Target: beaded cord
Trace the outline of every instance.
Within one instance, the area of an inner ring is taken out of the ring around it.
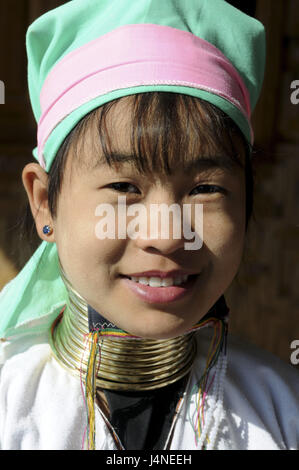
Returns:
[[[198,389],[198,396],[196,416],[189,416],[189,421],[194,430],[196,447],[203,450],[208,449],[210,450],[215,448],[216,439],[219,427],[222,420],[223,402],[224,382],[227,365],[226,347],[227,333],[227,322],[223,320],[214,321],[214,335],[208,352],[205,370],[199,382],[193,387]],[[215,370],[214,375],[210,378],[213,366],[215,366]],[[207,406],[207,398],[209,402]]]
[[[198,449],[214,450],[219,427],[223,417],[223,403],[224,381],[226,372],[227,364],[227,359],[225,354],[221,354],[217,362],[215,377],[213,388],[211,395],[211,403],[207,412],[206,417],[206,421],[201,435],[198,444]],[[205,447],[204,444],[205,440],[207,440],[207,444]],[[210,437],[207,436],[210,430]]]

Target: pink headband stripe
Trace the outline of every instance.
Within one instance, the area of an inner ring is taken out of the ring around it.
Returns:
[[[188,32],[169,27],[152,24],[135,24],[120,27],[90,42],[67,54],[52,68],[43,85],[40,96],[41,110],[41,117],[38,124],[38,156],[41,166],[45,169],[45,161],[43,151],[46,141],[57,124],[77,108],[95,98],[116,90],[145,85],[176,85],[201,89],[222,97],[230,102],[242,112],[250,124],[251,113],[249,92],[236,69],[220,50],[208,42]]]

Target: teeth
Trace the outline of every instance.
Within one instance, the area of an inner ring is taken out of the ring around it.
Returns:
[[[144,285],[148,285],[152,287],[168,287],[174,285],[179,285],[187,281],[188,277],[188,275],[184,275],[182,276],[177,276],[173,278],[169,277],[168,278],[152,277],[138,277],[132,276],[130,279],[134,281]]]
[[[140,277],[139,280],[136,276],[135,281],[136,282],[138,282],[145,285],[148,285],[148,278],[144,277]]]
[[[163,278],[161,281],[162,286],[165,287],[172,286],[173,284],[173,278],[167,277],[169,278]]]
[[[149,280],[149,286],[154,287],[161,287],[162,285],[162,280],[158,277],[150,277]]]

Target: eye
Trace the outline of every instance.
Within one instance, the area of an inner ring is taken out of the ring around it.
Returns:
[[[226,192],[227,191],[223,188],[216,185],[202,184],[203,185],[199,185],[191,191],[191,194],[195,192],[195,194],[206,194],[217,193],[219,192],[225,194]]]
[[[106,186],[116,191],[126,193],[140,193],[140,192],[137,187],[130,183],[126,182],[115,182],[117,183],[112,183]]]

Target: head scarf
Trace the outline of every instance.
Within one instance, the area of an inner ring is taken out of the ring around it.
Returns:
[[[233,119],[249,142],[254,142],[250,118],[260,93],[263,78],[265,61],[265,34],[263,25],[222,0],[137,0],[72,0],[38,18],[29,28],[26,37],[29,91],[34,115],[38,124],[37,145],[32,154],[48,173],[59,148],[67,135],[86,114],[107,102],[127,95],[152,91],[163,91],[186,94],[203,99],[217,106]],[[0,336],[9,337],[19,334],[38,333],[48,328],[66,303],[67,292],[61,279],[56,244],[43,241],[19,274],[5,286],[0,295]]]

